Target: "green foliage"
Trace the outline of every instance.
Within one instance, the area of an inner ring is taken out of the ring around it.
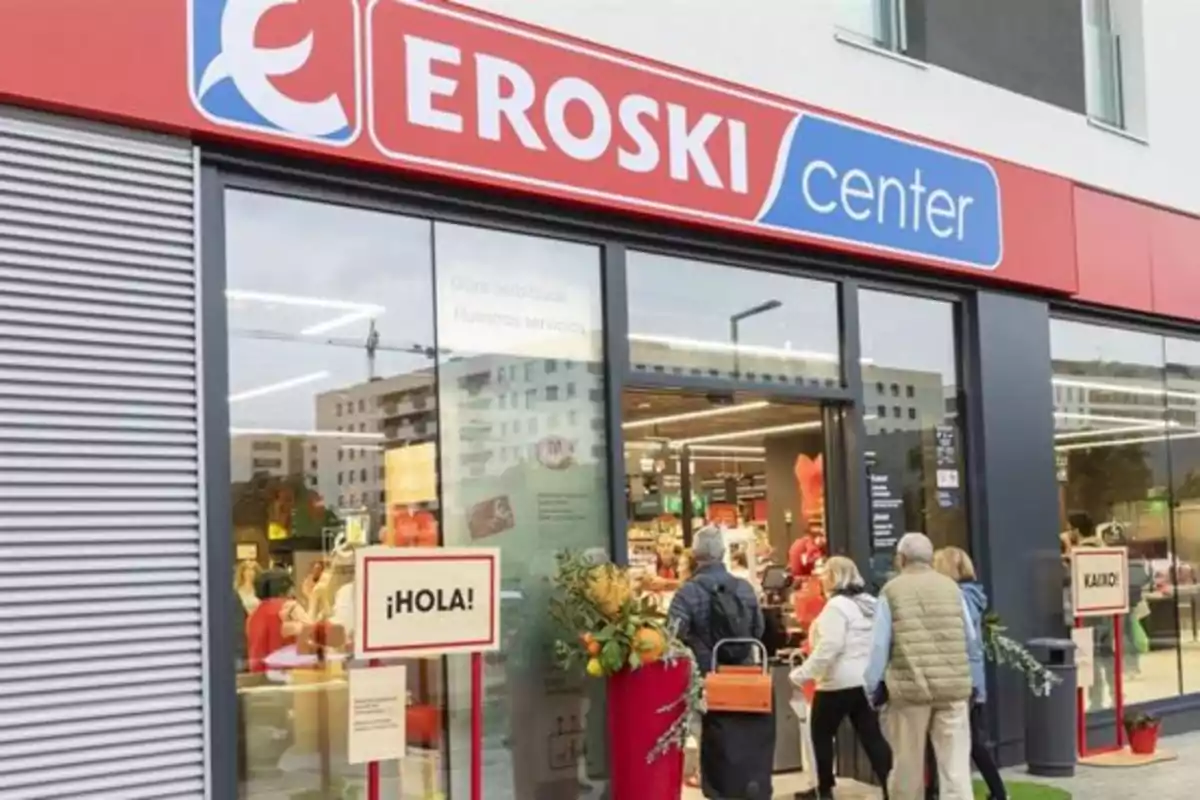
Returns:
[[[1005,781],[1005,784],[1010,800],[1071,800],[1071,793],[1060,788],[1033,783]],[[974,783],[975,797],[979,800],[987,800],[990,796],[985,785],[981,780]]]
[[[1005,635],[1006,629],[996,612],[989,612],[983,619],[983,641],[985,657],[1000,666],[1008,667],[1024,674],[1031,692],[1038,696],[1048,696],[1055,686],[1061,683],[1061,678],[1049,671],[1018,642]]]
[[[1125,713],[1123,720],[1123,724],[1127,732],[1131,732],[1151,728],[1157,728],[1161,723],[1161,719],[1154,715],[1141,711],[1130,711]]]
[[[606,677],[628,669],[636,670],[656,661],[670,668],[685,662],[690,674],[687,688],[679,698],[657,712],[676,715],[647,757],[650,762],[676,748],[683,748],[692,716],[703,712],[703,681],[693,655],[679,639],[673,627],[651,598],[634,596],[627,569],[610,564],[599,564],[582,554],[564,550],[556,555],[557,571],[552,581],[553,590],[549,603],[549,612],[556,625],[555,660],[562,670],[570,672],[582,671],[594,678]]]
[[[669,650],[673,638],[667,627],[666,618],[650,598],[636,598],[630,589],[627,571],[610,564],[595,564],[584,555],[567,551],[557,554],[558,569],[553,581],[554,591],[550,600],[550,613],[558,628],[555,655],[559,666],[566,670],[576,670],[596,658],[605,677],[626,668],[642,667],[644,651],[635,644],[639,631],[647,629],[657,632]]]

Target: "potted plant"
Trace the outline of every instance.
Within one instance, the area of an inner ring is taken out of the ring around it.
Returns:
[[[1157,743],[1161,727],[1161,719],[1145,712],[1139,711],[1126,712],[1123,723],[1133,754],[1150,755],[1156,753]]]
[[[549,610],[560,631],[555,643],[555,657],[560,668],[606,682],[611,796],[616,800],[678,800],[683,782],[683,749],[692,716],[701,710],[702,681],[694,660],[652,599],[635,597],[628,569],[573,552],[559,553]]]

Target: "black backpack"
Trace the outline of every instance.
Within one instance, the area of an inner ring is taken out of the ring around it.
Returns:
[[[737,591],[736,579],[717,582],[703,581],[703,585],[710,597],[709,636],[714,647],[718,642],[728,639],[746,639],[753,638],[753,618],[752,609],[748,608]],[[751,654],[751,646],[744,643],[721,646],[716,658],[720,664],[740,665],[749,661]]]

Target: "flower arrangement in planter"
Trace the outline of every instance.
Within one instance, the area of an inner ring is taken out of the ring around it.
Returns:
[[[560,669],[576,672],[581,670],[593,679],[610,679],[646,671],[650,668],[686,671],[685,687],[679,695],[661,706],[648,710],[652,715],[672,715],[669,724],[653,726],[664,729],[645,756],[647,764],[677,748],[682,753],[692,715],[701,711],[703,683],[691,652],[677,637],[667,618],[651,599],[635,597],[628,568],[598,561],[585,555],[569,551],[557,554],[557,571],[553,579],[554,592],[550,600],[550,612],[560,631],[555,643],[555,658]]]
[[[1153,755],[1157,748],[1157,742],[1161,727],[1161,718],[1142,711],[1131,711],[1124,714],[1123,724],[1133,753],[1141,755]]]
[[[1055,686],[1062,682],[1061,678],[1048,670],[1020,643],[1006,635],[1007,628],[995,612],[988,612],[983,619],[983,642],[985,658],[1001,666],[1009,667],[1024,674],[1031,692],[1037,696],[1048,696]]]

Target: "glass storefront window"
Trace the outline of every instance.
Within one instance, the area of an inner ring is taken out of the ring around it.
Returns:
[[[1167,393],[1163,338],[1155,335],[1064,320],[1052,320],[1051,333],[1056,458],[1060,498],[1060,547],[1065,555],[1070,548],[1107,545],[1128,546],[1130,554],[1130,614],[1121,623],[1125,673],[1125,700],[1134,703],[1174,696],[1179,692],[1179,611],[1170,564],[1179,552],[1173,543],[1171,511],[1171,477],[1167,438],[1182,428],[1167,411]],[[1093,632],[1095,655],[1091,686],[1087,693],[1089,711],[1113,706],[1115,631],[1111,619],[1089,620]]]
[[[485,679],[485,797],[576,798],[604,780],[604,699],[601,686],[569,682],[553,668],[547,595],[558,549],[609,550],[599,250],[592,247],[234,190],[226,195],[233,542],[237,566],[228,584],[236,596],[240,798],[306,797],[316,800],[365,796],[367,769],[347,763],[347,676],[366,665],[353,661],[355,546],[499,546],[502,556],[503,651],[488,658]],[[394,661],[408,668],[407,758],[380,765],[382,796],[464,798],[469,794],[471,691],[468,656]]]
[[[1174,596],[1178,617],[1182,688],[1183,693],[1200,691],[1200,629],[1198,625],[1200,593],[1200,342],[1167,338],[1166,343],[1167,399],[1169,426],[1167,430],[1173,493],[1173,549],[1152,563],[1153,593],[1167,597]]]
[[[633,371],[798,386],[840,386],[840,354],[837,285],[791,276],[634,251],[627,256],[627,289],[629,324],[630,365]]]
[[[871,553],[875,579],[881,579],[890,571],[896,543],[906,532],[925,532],[937,547],[954,546],[970,551],[961,418],[958,409],[958,361],[955,331],[955,308],[950,302],[864,289],[859,294],[864,421],[867,435],[866,454],[871,510]]]
[[[436,470],[432,451],[438,427],[435,383],[432,265],[429,222],[337,206],[234,191],[226,194],[232,531],[236,570],[227,584],[236,596],[239,785],[243,800],[289,797],[337,798],[357,796],[365,789],[366,769],[347,763],[347,679],[354,628],[354,546],[410,538],[437,544]],[[409,722],[409,745],[438,759],[441,671],[430,661],[410,665],[411,709],[424,710]],[[431,716],[434,724],[414,724]]]
[[[552,664],[553,632],[547,615],[549,582],[560,549],[609,551],[600,264],[600,251],[595,247],[458,225],[435,223],[437,276],[441,485],[445,507],[445,544],[501,547],[503,652],[490,660],[485,678],[484,747],[486,797],[576,799],[594,790],[587,785],[603,778],[605,721],[601,683],[569,680]],[[466,660],[450,660],[451,760],[463,762],[469,737],[470,684]],[[465,773],[452,775],[452,798],[466,798]]]

